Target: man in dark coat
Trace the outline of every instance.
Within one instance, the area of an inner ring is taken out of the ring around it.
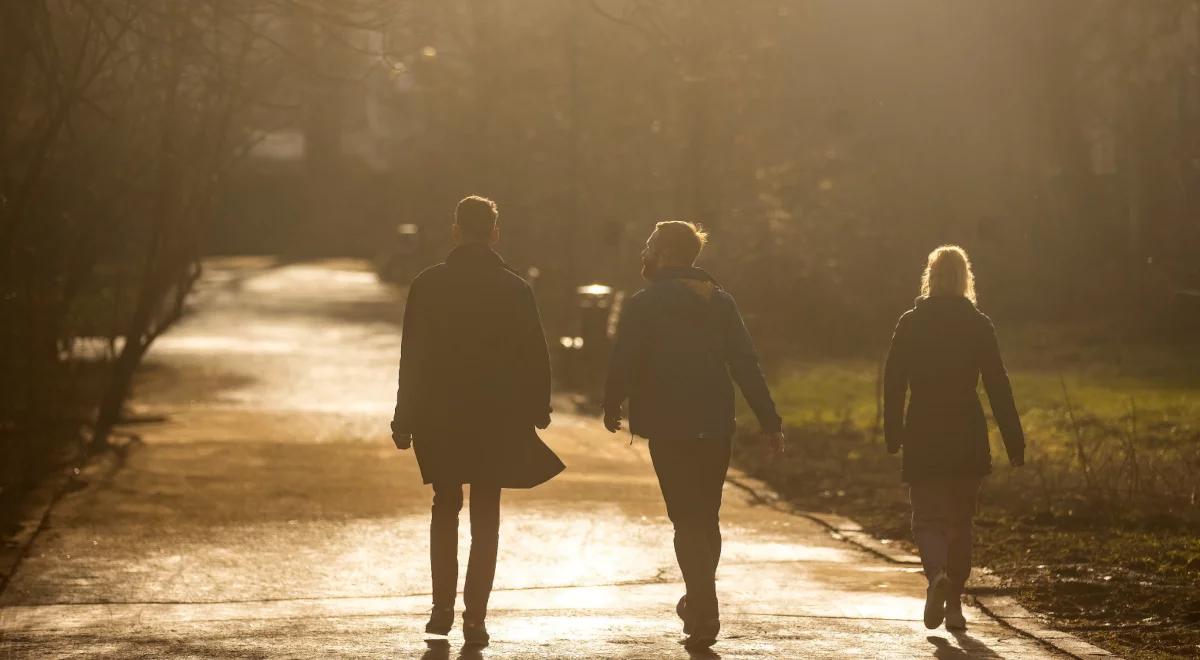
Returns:
[[[630,432],[648,438],[650,453],[670,519],[675,527],[674,546],[687,591],[677,606],[689,648],[706,648],[714,643],[720,628],[714,578],[721,551],[719,512],[734,430],[734,395],[731,374],[751,406],[773,451],[783,451],[782,423],[770,395],[751,340],[733,298],[709,274],[693,265],[708,237],[692,223],[673,221],[658,223],[643,252],[643,275],[650,283],[624,304],[611,357],[604,401],[605,426],[611,433],[621,429],[621,407],[628,397]]]
[[[422,477],[434,490],[430,536],[433,610],[426,632],[446,635],[452,627],[457,586],[458,516],[463,503],[462,484],[470,484],[471,549],[464,590],[463,634],[469,644],[486,645],[489,639],[484,622],[496,566],[501,488],[530,488],[548,480],[563,470],[563,464],[535,433],[550,424],[550,370],[547,348],[533,291],[492,249],[499,237],[496,205],[490,200],[472,195],[458,203],[452,230],[456,246],[444,262],[423,271],[411,284],[405,309],[397,401],[392,427],[392,439],[401,450],[414,446]]]

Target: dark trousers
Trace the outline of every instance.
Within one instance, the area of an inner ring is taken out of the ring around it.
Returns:
[[[471,546],[464,590],[464,620],[481,621],[486,617],[487,607],[495,576],[498,547],[500,488],[481,485],[470,485],[470,500]],[[462,485],[433,483],[434,494],[430,530],[430,550],[433,602],[435,608],[454,607],[457,593],[458,562],[457,558],[459,513],[463,504]]]
[[[980,481],[978,477],[921,480],[910,484],[910,500],[912,508],[912,528],[926,576],[930,580],[943,570],[949,579],[952,597],[956,600],[962,592],[971,570],[972,536],[972,523]]]
[[[719,521],[722,491],[730,460],[731,444],[730,439],[651,439],[648,446],[669,516],[674,526],[674,544],[677,560],[686,584],[689,619],[700,621],[718,616],[718,604],[715,587],[715,574],[720,559],[722,542]]]

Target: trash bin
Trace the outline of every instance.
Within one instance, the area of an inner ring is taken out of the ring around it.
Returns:
[[[407,284],[419,271],[422,266],[419,260],[421,249],[421,237],[419,225],[408,223],[403,223],[396,226],[394,241],[388,247],[386,253],[383,257],[379,272],[381,279],[388,282]]]
[[[614,313],[619,307],[620,293],[613,290],[611,286],[595,283],[576,288],[571,326],[575,332],[560,338],[559,343],[564,354],[565,384],[570,391],[594,398],[601,396],[615,318]]]

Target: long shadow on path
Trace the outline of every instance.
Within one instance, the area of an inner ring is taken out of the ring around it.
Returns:
[[[430,639],[425,641],[427,649],[422,656],[421,654],[420,660],[449,660],[451,657],[451,646],[449,640],[443,639]],[[473,646],[464,646],[457,657],[458,660],[483,660],[484,656],[481,648]]]
[[[969,659],[973,660],[1003,658],[985,644],[963,632],[951,632],[959,646],[953,646],[946,638],[932,635],[925,638],[935,646],[934,657],[940,660],[960,660]]]

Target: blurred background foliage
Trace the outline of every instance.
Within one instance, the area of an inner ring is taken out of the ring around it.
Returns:
[[[1089,323],[1127,338],[1194,333],[1200,304],[1200,5],[1194,0],[843,1],[592,0],[14,0],[0,6],[0,365],[0,427],[10,452],[41,426],[77,423],[99,447],[121,415],[134,371],[152,342],[179,314],[205,254],[356,255],[394,263],[399,225],[416,225],[420,241],[403,252],[405,276],[439,259],[448,247],[450,209],[466,193],[487,194],[501,203],[505,255],[519,268],[533,268],[552,337],[570,329],[574,287],[598,280],[625,290],[637,287],[638,255],[652,222],[669,217],[701,221],[714,237],[703,263],[738,296],[771,364],[792,356],[878,356],[895,315],[909,305],[925,252],[939,243],[960,242],[976,257],[983,308],[1004,319]],[[19,460],[6,462],[9,481],[24,473]]]
[[[978,261],[984,307],[1007,318],[1120,321],[1124,329],[1141,331],[1196,303],[1178,292],[1200,289],[1200,89],[1197,2],[1187,0],[1148,3],[1125,0],[980,2],[642,2],[628,0],[497,2],[378,2],[378,24],[362,29],[329,24],[296,38],[302,68],[290,90],[301,98],[299,168],[255,162],[255,175],[276,181],[274,187],[248,177],[228,197],[210,235],[213,250],[374,253],[398,223],[418,223],[427,239],[423,263],[435,261],[447,247],[449,208],[465,193],[489,194],[500,202],[509,259],[542,272],[543,300],[557,322],[573,286],[595,280],[630,288],[637,286],[637,253],[654,220],[692,218],[710,228],[715,241],[704,263],[741,298],[762,336],[819,354],[879,345],[879,330],[910,302],[923,256],[937,243],[960,242]]]
[[[793,357],[878,357],[892,321],[911,301],[925,253],[939,243],[962,243],[978,262],[982,306],[1003,320],[1083,324],[1127,342],[1190,336],[1200,323],[1200,4],[1195,0],[772,1],[660,0],[11,0],[0,7],[0,433],[15,456],[47,427],[77,428],[98,447],[121,418],[133,374],[152,342],[178,317],[205,254],[266,253],[292,258],[350,254],[395,263],[400,225],[417,226],[419,241],[403,248],[404,276],[439,259],[449,246],[449,217],[455,201],[470,192],[491,196],[501,203],[504,255],[535,278],[552,336],[570,331],[575,286],[597,281],[628,290],[638,286],[638,253],[653,221],[687,218],[708,226],[715,240],[703,261],[739,298],[771,367]],[[25,459],[5,460],[6,483],[23,479]]]

